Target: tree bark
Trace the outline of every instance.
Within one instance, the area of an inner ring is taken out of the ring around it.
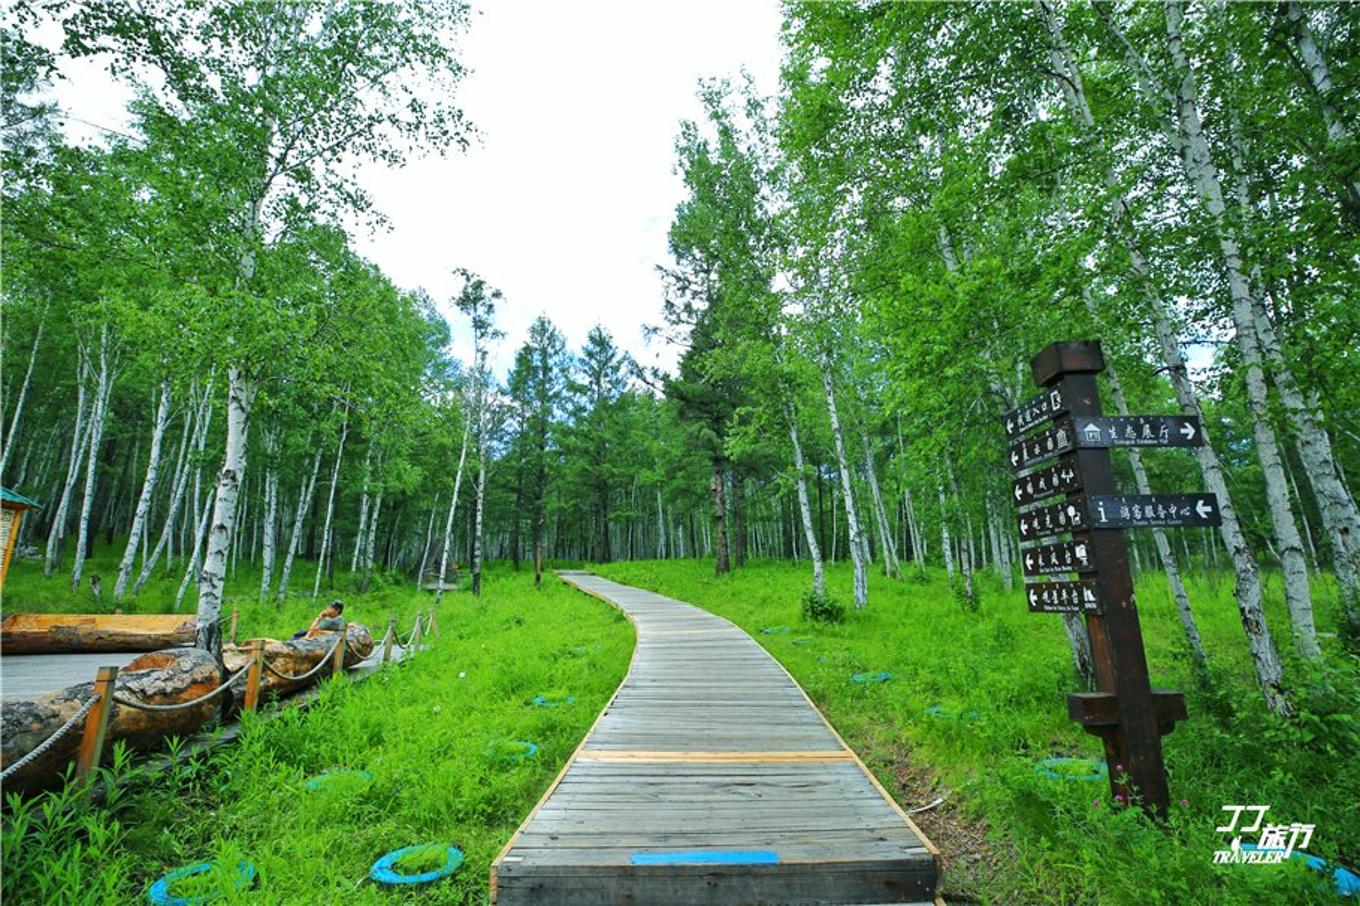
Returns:
[[[454,519],[468,447],[471,419],[465,415],[463,434],[460,453],[455,475],[455,481],[447,515],[436,591],[435,604],[438,605],[442,600],[452,539]]]
[[[47,542],[44,573],[49,579],[58,565],[74,486],[78,477],[81,457],[86,445],[88,432],[87,422],[92,420],[94,405],[90,406],[91,413],[86,412],[86,378],[87,364],[82,350],[78,351],[76,416],[72,435],[71,448],[66,477],[58,505],[53,515]]]
[[[288,548],[280,575],[279,587],[276,596],[276,601],[281,604],[285,599],[294,562],[300,546],[303,525],[306,514],[311,508],[322,456],[322,452],[319,448],[314,455],[313,466],[310,476],[300,490],[298,505],[296,509]]]
[[[884,575],[901,579],[902,573],[898,559],[894,534],[887,516],[881,491],[876,475],[871,445],[866,431],[862,435],[864,454],[864,468],[870,489],[879,530]]]
[[[31,347],[29,363],[14,406],[9,428],[0,455],[0,482],[2,482],[11,453],[18,436],[17,431],[30,385],[43,332],[48,308],[45,304],[37,326],[33,343]]]
[[[71,588],[74,593],[78,588],[84,563],[88,554],[90,535],[90,515],[94,499],[97,476],[98,455],[106,421],[108,403],[113,383],[112,373],[113,367],[108,328],[106,324],[101,330],[98,378],[90,416],[88,454],[85,485],[78,525],[78,537],[71,576]]]
[[[1333,85],[1330,68],[1316,42],[1306,20],[1303,4],[1295,0],[1291,0],[1284,5],[1285,15],[1291,26],[1292,35],[1310,83],[1316,95],[1329,141],[1338,148],[1346,148],[1349,144],[1349,131],[1338,111],[1332,97]],[[1353,167],[1348,178],[1343,176],[1342,183],[1343,195],[1352,209],[1360,208],[1360,179],[1355,178]]]
[[[163,439],[169,418],[171,389],[171,379],[167,373],[161,384],[159,401],[153,426],[148,464],[142,488],[134,514],[127,545],[120,567],[113,594],[116,603],[126,591],[135,560],[138,545],[142,540],[146,527],[152,497],[158,477]]]
[[[312,594],[313,600],[319,596],[321,577],[328,559],[334,557],[331,553],[332,529],[332,522],[334,511],[335,494],[348,431],[348,419],[349,409],[347,404],[342,419],[342,426],[336,453],[328,494],[322,539],[321,554],[317,567]]]
[[[246,465],[247,441],[250,414],[256,391],[253,381],[238,368],[228,370],[227,433],[225,456],[216,487],[213,518],[210,525],[199,585],[196,646],[209,651],[220,658],[221,640],[220,612],[224,590],[226,553],[233,533],[237,498]]]
[[[806,480],[804,457],[797,426],[797,414],[792,402],[785,402],[785,414],[789,429],[794,461],[795,481],[802,523],[812,567],[812,583],[813,591],[820,595],[825,595],[825,569],[813,522]]]
[[[730,571],[729,552],[727,537],[728,533],[728,518],[725,481],[726,465],[725,460],[719,452],[713,459],[712,489],[714,510],[715,546],[715,575],[724,575]]]
[[[853,565],[854,604],[858,608],[866,607],[868,594],[867,565],[864,553],[864,543],[854,502],[851,479],[834,391],[833,379],[829,362],[824,360],[822,370],[823,385],[827,402],[834,444],[840,475],[849,535],[849,547]]]
[[[194,469],[192,450],[201,455],[206,444],[207,431],[211,418],[211,377],[195,414],[192,402],[196,390],[191,384],[189,396],[191,402],[186,411],[179,452],[177,457],[175,482],[171,492],[170,503],[161,535],[149,558],[145,559],[132,589],[133,596],[139,595],[152,573],[163,552],[167,550],[174,537],[177,522],[180,518],[187,491],[189,472]],[[193,434],[189,433],[191,421],[193,425]]]

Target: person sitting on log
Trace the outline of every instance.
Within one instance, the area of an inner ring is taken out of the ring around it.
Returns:
[[[342,615],[344,606],[342,601],[335,599],[318,614],[308,629],[294,634],[293,639],[312,638],[325,633],[346,631],[347,625]]]

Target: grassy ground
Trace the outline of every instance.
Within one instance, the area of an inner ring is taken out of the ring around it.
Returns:
[[[1047,780],[1035,771],[1035,761],[1052,755],[1098,756],[1100,744],[1067,719],[1064,694],[1078,688],[1060,618],[1028,613],[1019,592],[1003,593],[999,581],[984,580],[980,609],[963,609],[940,574],[924,582],[872,578],[870,606],[835,626],[802,622],[799,600],[808,582],[807,571],[788,564],[757,563],[718,579],[710,561],[614,563],[596,569],[608,577],[695,603],[742,626],[786,666],[890,790],[910,809],[947,794],[947,801],[917,818],[946,853],[945,894],[992,903],[1231,904],[1334,902],[1335,893],[1301,866],[1214,866],[1211,854],[1230,842],[1214,828],[1225,821],[1222,804],[1269,804],[1268,821],[1317,824],[1309,851],[1360,870],[1360,738],[1355,721],[1360,690],[1354,658],[1329,645],[1329,670],[1313,675],[1290,663],[1302,716],[1289,724],[1267,717],[1253,683],[1228,580],[1192,583],[1191,592],[1212,664],[1209,677],[1196,677],[1184,653],[1174,606],[1159,576],[1146,576],[1137,589],[1154,686],[1184,689],[1191,718],[1164,741],[1174,805],[1169,831],[1154,829],[1134,810],[1113,808],[1106,783]],[[1270,616],[1286,650],[1288,624],[1274,579]],[[842,601],[850,601],[850,572],[831,568],[828,587]],[[851,673],[889,671],[894,678],[883,684],[852,684]],[[1320,595],[1320,629],[1335,629],[1334,603]]]
[[[551,580],[535,591],[529,574],[492,571],[480,600],[465,593],[447,594],[438,614],[442,636],[417,657],[356,683],[346,678],[327,682],[316,705],[247,720],[240,742],[130,786],[107,807],[89,808],[65,793],[24,805],[11,799],[3,840],[3,898],[6,903],[106,904],[144,901],[146,888],[170,869],[206,861],[230,867],[247,858],[260,870],[257,888],[223,902],[282,903],[484,902],[490,861],[556,774],[623,676],[632,648],[632,630],[615,610]],[[419,894],[389,894],[366,880],[370,865],[387,851],[423,842],[457,846],[467,857],[458,875]],[[393,587],[365,596],[342,595],[353,610],[381,613],[428,607],[433,596]],[[273,615],[267,609],[242,611],[243,634],[310,621],[314,604],[309,597]],[[373,783],[338,783],[318,793],[306,790],[307,779],[327,770],[369,771]],[[8,607],[42,599],[18,595],[43,581],[21,573]],[[508,761],[519,739],[538,744],[538,757]],[[553,709],[532,706],[535,695],[575,701]]]

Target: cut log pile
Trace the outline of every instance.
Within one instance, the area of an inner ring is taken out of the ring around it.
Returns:
[[[193,615],[161,614],[93,614],[15,613],[6,615],[0,623],[0,654],[44,654],[90,652],[144,652],[192,644],[196,635]]]
[[[245,699],[248,671],[244,671],[254,650],[254,641],[241,645],[226,645],[223,649],[224,674],[210,653],[193,647],[169,647],[140,656],[119,671],[115,684],[115,697],[152,705],[172,705],[194,701],[218,688],[232,673],[242,673],[230,686],[229,711],[240,707]],[[0,705],[0,770],[14,763],[51,738],[95,693],[95,683],[86,681],[29,701],[7,701]],[[222,710],[222,695],[174,711],[145,711],[115,702],[107,734],[106,753],[119,739],[134,749],[150,748],[171,735],[187,736],[199,730]],[[262,639],[265,661],[272,669],[260,670],[260,695],[279,699],[318,682],[332,671],[328,664],[312,672],[332,651],[339,634],[326,632],[313,638],[282,641]],[[81,740],[82,726],[77,725],[5,782],[5,789],[35,789],[53,785],[75,756]],[[367,626],[350,622],[347,629],[343,666],[353,667],[371,654],[375,646]],[[68,651],[75,633],[57,631],[57,647],[42,650]],[[101,629],[101,645],[118,635]],[[5,619],[5,632],[8,637],[10,620],[35,615],[14,615]],[[124,621],[134,619],[133,615],[116,617]]]

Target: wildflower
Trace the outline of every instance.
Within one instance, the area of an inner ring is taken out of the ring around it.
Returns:
[[[1116,764],[1115,768],[1116,772],[1123,772],[1125,768],[1123,764]]]
[[[1184,806],[1188,806],[1189,804],[1188,799],[1183,798],[1179,800],[1179,805]]]
[[[1095,807],[1099,807],[1100,805],[1100,800],[1098,799],[1093,799],[1092,802],[1092,806]]]
[[[1114,798],[1116,802],[1120,803],[1124,802],[1124,797],[1118,793]]]

